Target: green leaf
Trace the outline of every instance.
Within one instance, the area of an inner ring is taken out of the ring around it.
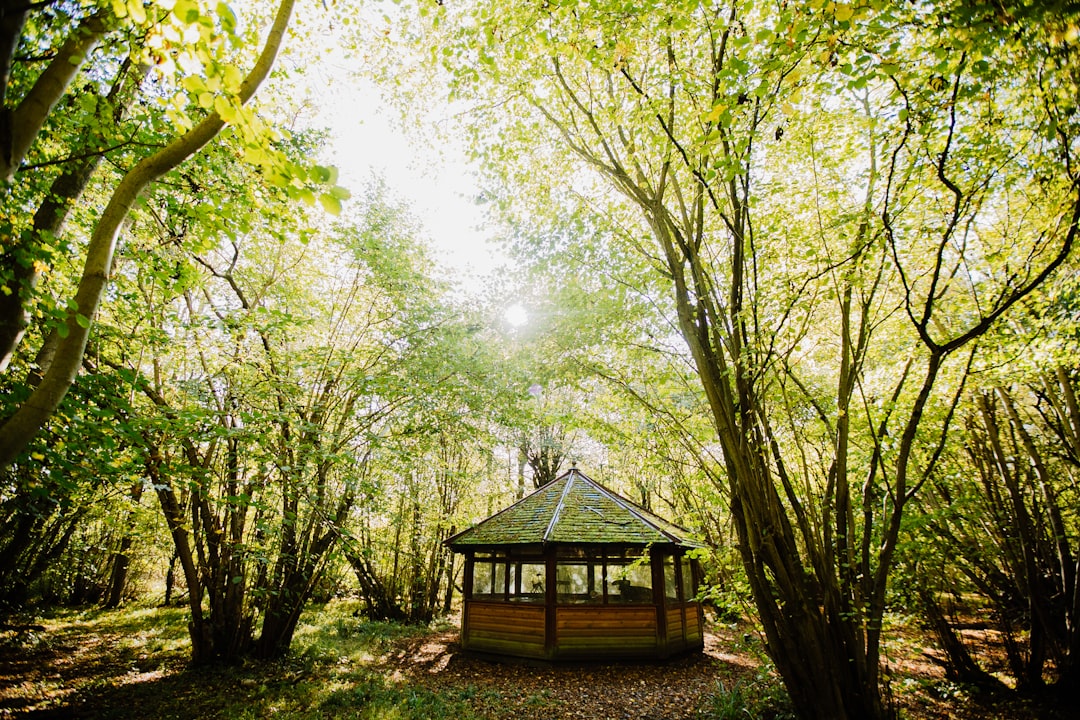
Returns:
[[[323,193],[319,195],[319,201],[325,211],[332,215],[338,215],[341,211],[341,201],[331,193]]]
[[[79,313],[75,315],[76,322],[83,328],[87,330],[90,326],[90,320],[84,314]]]
[[[326,183],[331,182],[331,168],[319,165],[316,165],[311,167],[308,174],[310,179],[314,182],[319,183]]]
[[[132,20],[137,24],[142,25],[147,22],[147,16],[141,0],[127,0],[127,10],[130,15]]]
[[[189,0],[177,0],[173,10],[174,15],[184,23],[191,24],[195,23],[199,18],[200,14],[197,4]]]
[[[235,107],[229,102],[227,98],[220,96],[216,96],[213,101],[214,109],[225,122],[231,123],[236,120],[237,114]]]
[[[237,19],[235,13],[227,3],[221,2],[217,6],[217,12],[222,28],[231,34],[234,34],[237,26]]]
[[[194,92],[202,93],[207,91],[207,87],[205,81],[200,76],[192,75],[184,78],[181,83],[184,88],[190,92],[196,93]]]

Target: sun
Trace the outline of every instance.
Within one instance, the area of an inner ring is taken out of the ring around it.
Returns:
[[[520,327],[527,323],[528,319],[528,315],[526,309],[519,303],[515,303],[507,308],[504,313],[504,319],[513,327]]]

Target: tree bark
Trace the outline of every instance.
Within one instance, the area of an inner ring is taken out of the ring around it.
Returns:
[[[16,108],[5,114],[5,121],[0,127],[0,188],[11,183],[17,170],[56,104],[64,94],[85,63],[90,53],[101,41],[107,29],[105,12],[98,12],[86,18],[72,31],[55,56]],[[0,72],[6,89],[12,55],[18,43],[18,38],[11,35],[15,32],[21,32],[27,10],[0,20],[0,59]]]
[[[60,235],[73,206],[82,195],[103,158],[103,153],[95,152],[68,160],[63,166],[60,173],[54,180],[34,216],[31,235],[26,241],[15,239],[5,245],[0,257],[0,267],[10,274],[12,291],[8,294],[0,294],[0,372],[4,372],[11,362],[30,320],[29,304],[41,276],[39,265],[34,261],[42,246],[51,239]],[[132,76],[136,87],[149,70],[148,66],[141,67],[139,73],[130,73],[129,63],[124,63],[107,96],[114,103],[113,120],[117,122],[122,119],[135,96],[135,92],[125,92],[126,79]],[[40,381],[40,375],[52,360],[53,352],[44,346],[39,354],[36,383]],[[89,146],[99,135],[91,128],[86,128],[79,146]],[[58,339],[51,337],[43,341],[47,345]]]
[[[115,608],[121,605],[127,585],[128,576],[130,567],[130,551],[133,544],[137,519],[136,511],[133,507],[128,513],[120,546],[114,555],[104,603],[104,608]],[[141,499],[144,484],[140,481],[133,484],[130,495],[133,505],[138,505]]]

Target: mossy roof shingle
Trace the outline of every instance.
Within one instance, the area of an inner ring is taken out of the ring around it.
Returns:
[[[575,544],[611,544],[640,546],[659,544],[700,547],[700,543],[691,538],[686,530],[655,515],[590,479],[575,468],[500,512],[447,540],[446,544],[456,550],[481,547],[546,543]]]

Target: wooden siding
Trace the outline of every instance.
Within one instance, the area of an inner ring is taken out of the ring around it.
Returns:
[[[684,638],[685,623],[684,620],[684,610],[682,605],[677,605],[673,606],[668,606],[666,610],[667,624],[667,639],[672,643],[681,643]]]
[[[557,606],[552,613],[540,604],[476,601],[465,602],[462,636],[462,648],[472,651],[547,660],[620,659],[662,657],[703,647],[702,613],[698,603],[682,603],[666,607],[662,615],[652,605],[599,605]],[[660,626],[667,628],[667,637],[659,637]]]
[[[614,657],[647,656],[655,654],[657,647],[657,613],[653,606],[618,607],[609,605],[605,606],[557,607],[556,612],[556,624],[555,655],[560,658],[574,658],[598,656]]]
[[[667,628],[667,634],[664,655],[672,654],[688,650],[699,650],[704,647],[703,628],[703,615],[699,604],[692,602],[672,605],[666,608],[665,616]]]
[[[470,601],[465,603],[462,637],[462,647],[471,650],[540,658],[545,657],[545,626],[546,608],[542,605],[519,603]]]
[[[689,603],[686,608],[687,615],[686,636],[688,642],[690,646],[703,647],[703,613],[700,604],[696,603]]]

